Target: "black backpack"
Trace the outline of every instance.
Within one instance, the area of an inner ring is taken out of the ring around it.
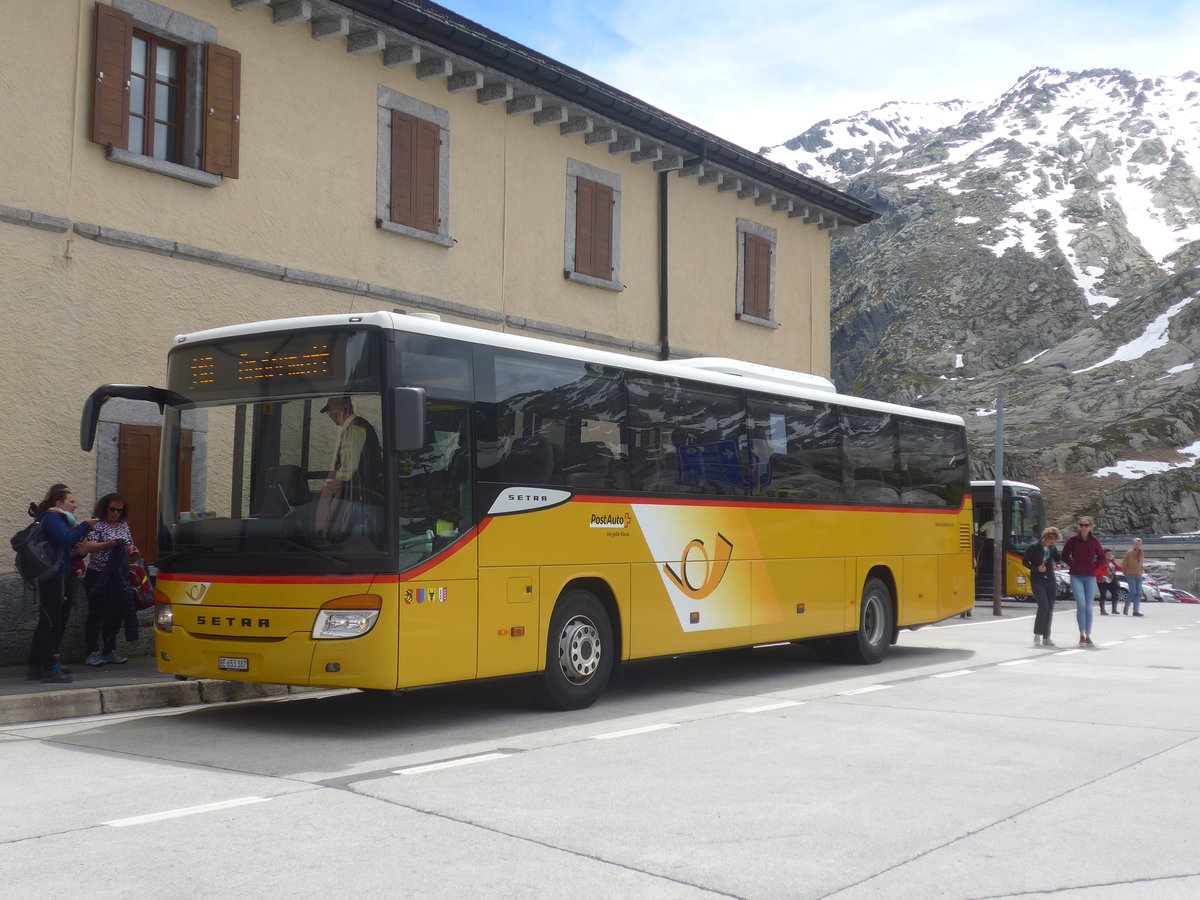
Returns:
[[[37,584],[50,578],[58,573],[62,558],[60,549],[50,545],[40,521],[36,520],[18,532],[10,539],[11,546],[16,552],[16,569],[23,579],[29,584]]]

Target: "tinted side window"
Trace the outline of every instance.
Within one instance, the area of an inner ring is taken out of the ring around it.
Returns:
[[[760,496],[801,501],[838,501],[844,499],[841,424],[837,409],[828,405],[804,400],[779,401],[751,398],[749,406],[751,420],[750,449],[755,480]]]
[[[625,489],[628,485],[627,455],[622,436],[625,413],[625,396],[619,373],[593,364],[517,352],[476,348],[477,426],[477,454],[481,480],[513,484],[558,485],[580,489]]]
[[[900,467],[902,502],[913,505],[957,508],[961,505],[967,479],[967,462],[964,429],[953,425],[899,418],[897,422],[900,456]]]
[[[896,504],[900,499],[895,423],[891,414],[864,410],[842,409],[842,415],[847,463],[849,495],[852,500],[862,503]]]
[[[642,491],[734,495],[743,495],[748,484],[745,461],[744,400],[739,392],[645,375],[632,375],[627,378],[630,407],[629,416],[633,489]]]
[[[458,341],[415,334],[399,334],[397,340],[400,384],[424,388],[429,398],[465,401],[474,399],[472,379],[471,345]]]

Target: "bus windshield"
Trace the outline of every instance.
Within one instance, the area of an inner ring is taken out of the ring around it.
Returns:
[[[257,336],[177,349],[169,360],[168,382],[175,394],[195,402],[168,409],[164,417],[164,466],[159,497],[159,567],[164,571],[202,570],[220,574],[326,574],[388,572],[415,566],[468,527],[471,513],[466,408],[431,404],[427,410],[426,445],[418,451],[394,454],[386,431],[380,337],[363,331]]]

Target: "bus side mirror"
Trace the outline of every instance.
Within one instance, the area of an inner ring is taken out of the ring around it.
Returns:
[[[393,448],[398,451],[413,451],[421,449],[426,444],[425,431],[425,392],[423,388],[409,387],[401,387],[392,389]]]

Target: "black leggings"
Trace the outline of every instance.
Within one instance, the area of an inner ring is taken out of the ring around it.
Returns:
[[[1056,584],[1052,581],[1031,578],[1031,588],[1037,604],[1037,610],[1034,626],[1034,634],[1049,639],[1056,595]]]
[[[65,578],[57,575],[38,583],[38,622],[33,634],[28,664],[31,668],[47,670],[53,666],[65,632],[71,609],[71,601],[67,595]]]

